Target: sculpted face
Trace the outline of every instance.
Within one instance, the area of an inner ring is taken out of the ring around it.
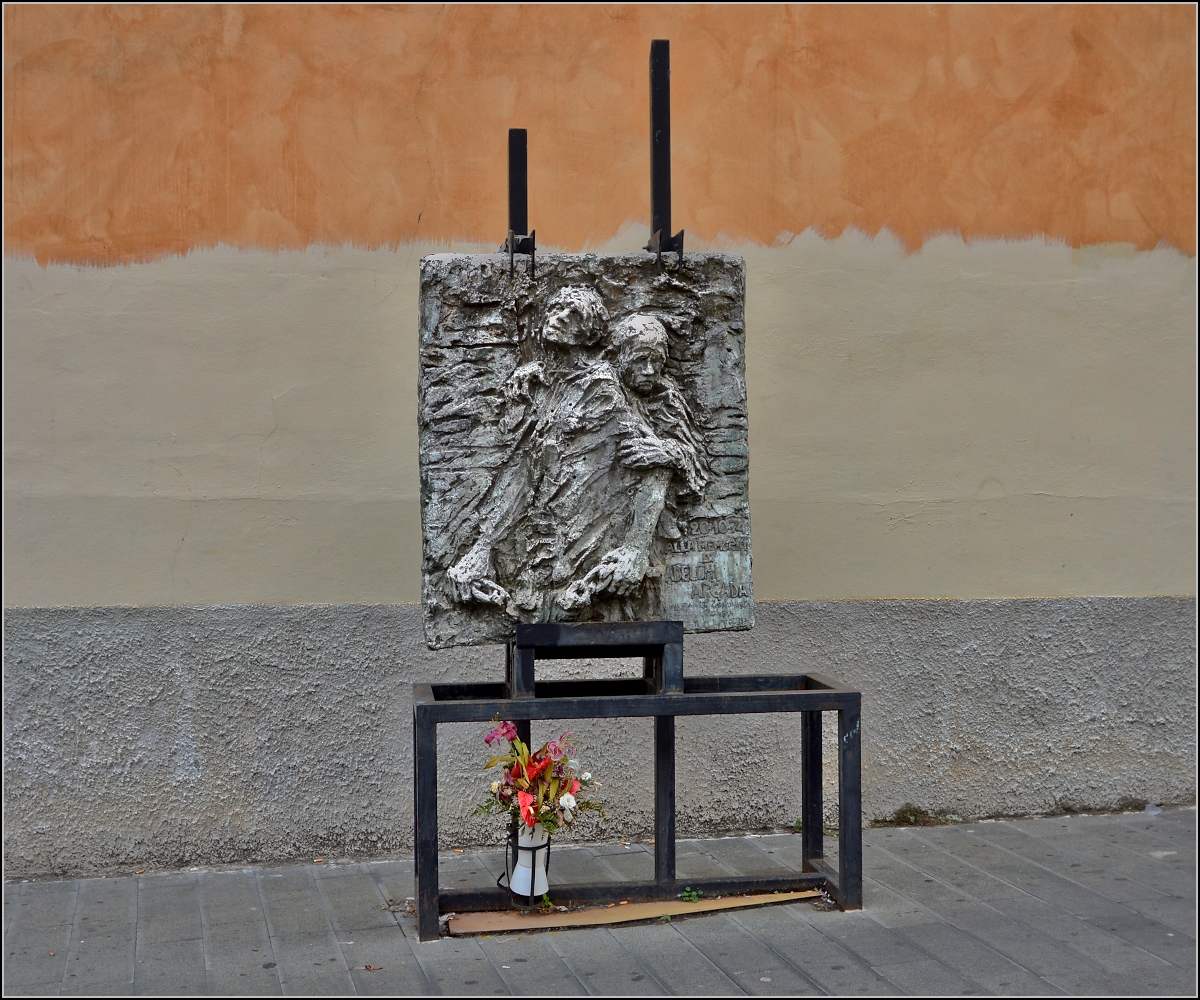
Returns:
[[[551,308],[547,313],[542,330],[542,337],[544,341],[565,346],[585,345],[583,318],[578,311],[570,305],[564,303]]]
[[[599,344],[603,338],[607,316],[599,297],[593,290],[582,286],[562,288],[548,302],[544,319],[540,332],[540,338],[543,343],[565,348],[576,347],[593,347]]]
[[[643,395],[652,392],[660,380],[666,360],[666,348],[664,343],[653,337],[638,336],[633,338],[624,345],[621,352],[620,367],[621,379],[627,387],[637,393]]]
[[[616,330],[614,338],[618,346],[617,364],[622,382],[630,390],[640,395],[650,394],[660,382],[667,358],[667,333],[661,322],[654,317],[642,315],[635,315],[623,321]]]

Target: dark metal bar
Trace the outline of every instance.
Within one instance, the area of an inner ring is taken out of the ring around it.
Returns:
[[[650,61],[651,190],[651,232],[661,234],[661,238],[671,237],[671,203],[670,65],[669,40],[656,39],[651,42]]]
[[[650,127],[651,149],[651,237],[645,248],[656,254],[660,263],[662,252],[672,250],[677,251],[682,262],[684,235],[683,230],[672,236],[672,225],[670,83],[670,63],[669,40],[657,39],[651,42],[650,61]]]
[[[511,699],[524,696],[521,691],[522,679],[520,675],[520,654],[513,643],[507,643],[505,649],[505,677],[504,694],[506,698]],[[493,687],[489,685],[477,685],[464,684],[451,686],[459,693],[471,698],[486,697],[485,690]],[[517,737],[528,746],[531,740],[531,722],[527,719],[520,719],[515,722]]]
[[[528,174],[527,151],[527,129],[513,128],[508,131],[508,203],[509,232],[523,236],[528,233]]]
[[[568,648],[587,647],[589,651],[581,655],[623,656],[627,654],[615,651],[619,647],[645,647],[683,641],[683,623],[679,621],[654,621],[646,622],[564,624],[562,623],[517,623],[515,644],[519,647],[535,647],[540,657],[554,656],[554,650],[564,650]],[[603,652],[596,653],[594,647],[603,647]]]
[[[824,887],[831,897],[840,904],[841,895],[838,880],[838,872],[825,858],[815,858],[806,862],[806,871],[824,880]]]
[[[849,699],[852,692],[809,687],[805,682],[805,677],[766,675],[708,678],[684,678],[682,695],[707,694],[786,693],[807,692],[819,699],[840,694]],[[535,684],[536,698],[587,697],[604,697],[657,693],[657,688],[646,688],[646,679],[655,680],[659,666],[652,665],[650,674],[641,679],[627,678],[602,680],[592,679],[577,681],[540,681]],[[430,686],[436,689],[436,698],[431,696],[430,701],[445,702],[506,698],[508,688],[503,685],[485,682]],[[662,657],[646,657],[654,661]]]
[[[862,870],[860,706],[856,705],[839,712],[839,794],[838,865],[839,905],[842,910],[862,909]]]
[[[643,678],[649,688],[657,694],[661,689],[662,663],[661,651],[656,653],[644,655],[643,660]]]
[[[414,792],[415,844],[414,861],[418,918],[418,933],[421,940],[432,940],[439,936],[438,906],[437,803],[437,729],[427,705],[415,704],[414,709]]]
[[[805,870],[810,870],[810,862],[823,856],[822,724],[821,712],[804,711],[801,716],[801,834],[802,854]]]
[[[509,228],[507,237],[499,251],[509,254],[510,268],[510,277],[515,277],[515,254],[529,254],[529,273],[532,278],[535,274],[536,231],[528,231],[528,179],[527,134],[526,129],[510,129],[508,145],[509,209]]]
[[[535,694],[535,650],[518,646],[515,649],[513,680],[513,698],[532,698]]]
[[[438,723],[484,721],[498,714],[502,719],[557,719],[713,715],[808,711],[837,711],[846,707],[850,694],[819,691],[768,691],[701,694],[692,693],[655,695],[651,693],[611,695],[592,693],[585,697],[551,696],[545,692],[587,682],[545,682],[537,685],[537,697],[502,698],[502,686],[495,684],[496,698],[462,701],[440,699],[429,708]]]
[[[639,882],[622,882],[567,885],[552,885],[550,893],[553,903],[560,905],[628,900],[632,902],[675,899],[680,891],[679,883]],[[826,887],[826,874],[790,873],[785,875],[758,877],[733,877],[718,879],[688,879],[687,887],[702,891],[706,897],[781,891],[794,891]],[[511,896],[505,889],[489,888],[464,890],[445,890],[440,894],[441,912],[467,912],[510,908]]]
[[[680,641],[665,644],[662,655],[658,690],[662,693],[680,693],[684,692],[683,667],[683,646],[681,637]]]
[[[658,716],[655,721],[655,882],[660,883],[674,883],[676,875],[675,864],[675,718],[670,716]]]
[[[683,693],[699,693],[748,692],[753,691],[765,692],[789,690],[826,690],[809,684],[806,674],[798,678],[776,675],[735,675],[721,677],[685,678],[683,682]]]

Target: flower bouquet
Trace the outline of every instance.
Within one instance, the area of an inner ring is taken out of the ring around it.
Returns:
[[[603,812],[602,803],[583,797],[583,792],[601,786],[589,772],[578,772],[578,761],[570,758],[575,749],[571,730],[533,751],[518,737],[515,723],[497,721],[498,725],[483,739],[488,746],[501,741],[508,743],[508,753],[491,757],[485,768],[502,767],[501,778],[492,782],[487,798],[477,806],[476,813],[508,812],[512,819],[510,830],[510,855],[516,855],[514,865],[510,856],[506,868],[510,890],[516,898],[529,899],[529,905],[548,891],[547,867],[550,838],[562,828],[570,826],[581,812],[591,810]]]

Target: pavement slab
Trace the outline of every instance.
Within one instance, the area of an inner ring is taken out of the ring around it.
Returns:
[[[1009,916],[1022,925],[1040,933],[1082,956],[1093,965],[1114,972],[1144,971],[1151,972],[1164,972],[1165,960],[1110,933],[1094,923],[1080,918],[1072,913],[1066,913],[1040,900],[1004,901],[998,904]]]
[[[196,995],[206,992],[207,982],[204,943],[199,936],[182,940],[156,940],[143,942],[143,928],[139,927],[139,939],[136,951],[134,990],[135,995],[155,996],[172,995]]]
[[[1103,858],[1094,858],[1085,853],[1077,853],[1062,848],[1058,841],[1041,838],[1012,824],[1001,825],[997,824],[983,835],[988,842],[1036,864],[1059,876],[1079,884],[1101,896],[1120,902],[1141,898],[1159,892],[1153,881],[1140,881],[1128,871],[1143,872],[1151,868],[1155,862],[1141,862],[1131,858],[1123,865],[1106,864]]]
[[[746,995],[821,995],[815,983],[754,933],[751,927],[738,920],[730,913],[707,917],[699,917],[677,921],[678,931]]]
[[[479,944],[492,967],[513,995],[535,996],[588,995],[588,991],[553,948],[547,935],[542,934],[489,936],[481,938]]]
[[[659,978],[670,986],[672,992],[679,995],[737,995],[743,992],[734,981],[727,976],[675,926],[673,922],[610,929],[614,937],[627,951],[635,955],[645,967],[654,968]]]
[[[592,852],[594,856],[603,868],[609,871],[614,881],[652,881],[654,877],[654,857],[644,849],[629,849],[616,852]]]
[[[620,939],[608,928],[555,932],[546,932],[550,945],[589,995],[655,996],[668,994],[672,991],[651,973],[650,968],[638,955],[623,946]]]
[[[1068,829],[1014,822],[1001,827],[998,823],[980,832],[984,838],[1013,850],[1022,850],[1031,858],[1034,844],[1047,848],[1044,858],[1054,858],[1049,850],[1058,850],[1060,858],[1069,858],[1074,871],[1090,866],[1119,878],[1130,879],[1168,893],[1175,893],[1171,883],[1195,869],[1195,853],[1170,845],[1145,841],[1137,832],[1109,824],[1101,824],[1088,828],[1071,825]],[[1021,844],[1020,836],[1027,837],[1031,843]]]
[[[999,995],[1033,996],[1056,995],[1061,992],[1046,981],[957,927],[941,922],[906,925],[897,929],[897,933],[921,951],[985,991]],[[889,976],[894,982],[903,985],[899,980]]]
[[[328,858],[319,863],[196,870],[123,877],[10,883],[5,886],[4,995],[548,995],[1059,995],[1194,995],[1196,982],[1195,809],[1156,814],[1069,816],[931,827],[873,829],[864,832],[864,910],[844,914],[807,901],[632,925],[418,941],[414,915],[387,906],[414,896],[412,860]],[[677,842],[679,879],[775,873],[801,868],[800,838],[782,835]],[[653,845],[632,843],[557,846],[551,865],[552,884],[652,878]],[[448,852],[440,858],[443,887],[492,886],[504,863],[502,852]],[[826,856],[836,864],[835,839],[829,837]]]
[[[1197,923],[1197,910],[1195,900],[1181,897],[1167,897],[1157,896],[1152,898],[1130,901],[1127,905],[1134,911],[1159,923],[1167,925],[1171,929],[1186,936],[1194,941],[1196,937]]]
[[[818,991],[831,995],[862,996],[899,995],[899,990],[882,977],[865,962],[833,939],[822,934],[817,928],[823,914],[814,914],[810,922],[803,905],[790,905],[755,911],[747,911],[739,915],[739,922],[814,984]]]

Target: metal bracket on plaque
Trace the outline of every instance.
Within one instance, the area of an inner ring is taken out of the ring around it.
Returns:
[[[651,42],[650,63],[651,198],[651,237],[644,249],[656,254],[657,263],[661,266],[663,252],[676,251],[682,263],[684,250],[684,230],[671,236],[671,166],[670,143],[670,73],[669,40],[657,39]]]
[[[507,237],[499,252],[508,254],[510,261],[510,277],[515,276],[515,255],[528,254],[530,259],[529,272],[531,277],[535,276],[536,231],[528,231],[528,182],[527,159],[527,129],[509,129],[508,153],[509,201],[509,224]]]

